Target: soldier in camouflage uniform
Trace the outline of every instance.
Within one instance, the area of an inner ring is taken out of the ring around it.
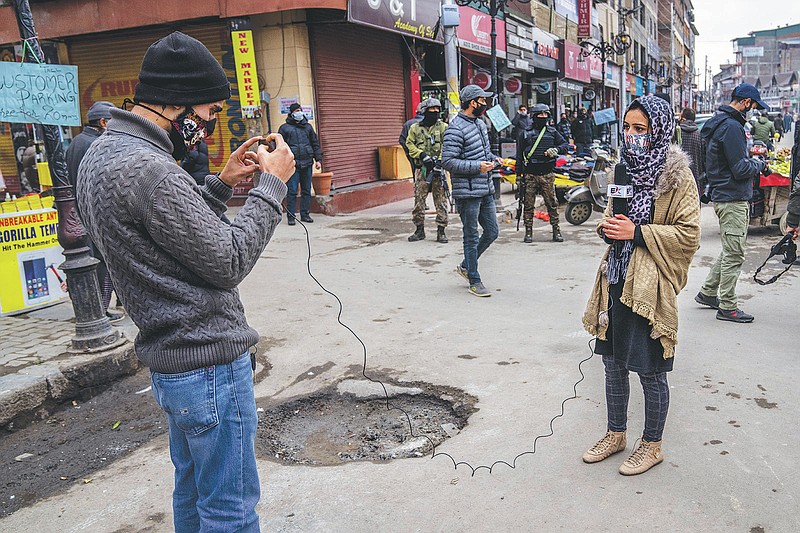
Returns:
[[[559,227],[558,203],[556,198],[554,182],[555,178],[554,171],[557,154],[567,154],[568,143],[556,128],[548,125],[550,113],[547,104],[536,104],[529,109],[534,121],[530,129],[520,132],[517,141],[517,173],[524,181],[524,205],[525,243],[533,243],[532,234],[534,207],[537,193],[542,196],[547,207],[552,229],[552,240],[556,242],[564,242]]]
[[[409,129],[406,145],[408,152],[414,163],[415,175],[415,203],[412,213],[412,220],[416,227],[416,231],[408,237],[409,243],[425,239],[424,225],[425,209],[425,203],[429,192],[433,192],[434,203],[437,211],[436,221],[438,228],[436,242],[445,243],[449,242],[444,231],[448,223],[446,189],[446,184],[440,179],[427,180],[437,164],[441,159],[442,137],[447,125],[440,119],[441,103],[437,98],[429,98],[421,104],[424,117]]]

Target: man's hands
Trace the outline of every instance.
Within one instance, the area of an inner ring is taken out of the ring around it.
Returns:
[[[601,227],[605,236],[613,240],[633,240],[635,232],[635,224],[625,215],[618,214],[611,218],[604,220]]]
[[[219,174],[219,178],[230,187],[233,187],[242,181],[251,178],[256,170],[258,170],[258,161],[255,153],[249,150],[251,146],[261,140],[261,137],[253,137],[244,142],[239,148],[230,155],[229,159],[224,168]]]
[[[787,227],[787,233],[792,233],[792,239],[795,240],[797,239],[799,231],[800,231],[800,226],[792,228],[793,227]]]
[[[321,170],[322,166],[320,161],[316,161],[315,164],[315,169],[317,170]]]
[[[558,149],[554,147],[547,149],[544,153],[545,156],[549,158],[553,158],[557,156],[558,154]]]
[[[261,144],[258,148],[257,157],[258,165],[261,171],[275,175],[285,183],[291,178],[295,171],[295,160],[293,154],[281,135],[273,133],[263,139],[268,143],[273,140],[276,148],[270,152],[265,144]]]
[[[434,161],[432,157],[424,153],[423,152],[421,160],[423,164],[428,171],[429,172],[433,170],[434,166]]]

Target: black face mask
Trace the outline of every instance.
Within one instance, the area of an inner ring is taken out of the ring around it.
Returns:
[[[423,119],[422,118],[421,122],[423,126],[428,127],[436,123],[439,118],[439,112],[429,112],[425,111]]]
[[[136,103],[126,99],[124,104],[127,108],[127,103],[132,103],[140,106],[158,115],[171,123],[171,127],[168,132],[168,136],[173,146],[172,156],[176,160],[181,160],[185,157],[188,150],[193,149],[212,133],[215,128],[216,120],[207,121],[199,116],[192,107],[187,107],[186,110],[173,120],[166,117],[161,113],[140,103]]]
[[[474,116],[478,117],[482,116],[484,114],[488,107],[486,104],[478,104],[474,111]]]
[[[533,122],[533,126],[537,129],[541,129],[546,126],[548,122],[548,118],[546,117],[534,117],[532,118]]]

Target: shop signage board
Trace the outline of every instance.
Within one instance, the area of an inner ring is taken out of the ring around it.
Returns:
[[[435,36],[434,31],[440,16],[440,0],[348,0],[348,21],[355,23],[370,26],[412,37],[432,41],[443,42],[443,31]],[[461,27],[466,23],[462,14]]]
[[[457,36],[461,48],[487,55],[491,55],[491,17],[487,14],[472,8],[464,6],[459,6],[461,22],[457,29]],[[497,57],[506,58],[506,21],[497,18],[495,22],[497,35],[496,39]]]
[[[577,18],[578,26],[577,33],[578,37],[585,37],[587,38],[591,36],[591,0],[577,0]]]
[[[592,53],[586,60],[589,64],[590,78],[594,80],[603,80],[603,69],[602,60]]]
[[[0,315],[14,314],[29,311],[59,302],[67,296],[61,289],[61,280],[65,279],[65,275],[58,267],[63,261],[62,251],[57,238],[58,220],[57,211],[51,207],[26,211],[0,213]]]
[[[280,114],[287,115],[289,114],[289,109],[293,103],[299,103],[299,97],[280,97],[279,102]]]
[[[252,30],[238,30],[231,32],[241,109],[242,118],[261,118],[261,102],[258,78],[257,75]]]
[[[81,126],[78,92],[78,74],[76,66],[46,64],[18,63],[2,61],[0,65],[0,122],[29,123],[66,126]]]
[[[538,28],[532,27],[533,55],[532,64],[536,67],[552,71],[558,72],[558,64],[561,53],[561,49],[558,45],[556,37]]]
[[[580,61],[579,60],[583,47],[564,39],[563,69],[564,77],[570,79],[580,82],[589,83],[591,79],[588,60]]]
[[[620,88],[621,80],[621,68],[617,65],[611,62],[607,62],[606,69],[606,87],[618,89]]]

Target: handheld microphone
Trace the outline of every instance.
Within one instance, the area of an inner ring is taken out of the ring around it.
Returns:
[[[608,197],[612,199],[612,210],[614,215],[622,214],[627,216],[629,212],[628,199],[633,196],[633,188],[630,184],[630,178],[627,171],[627,167],[621,163],[615,164],[614,183],[608,185]]]

